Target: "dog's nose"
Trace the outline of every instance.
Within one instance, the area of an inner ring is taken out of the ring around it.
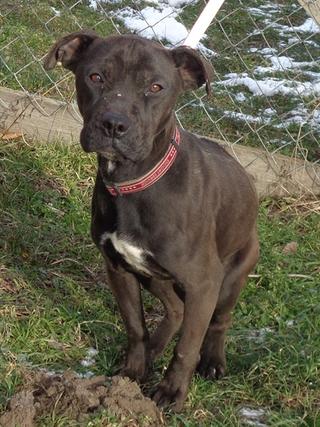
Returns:
[[[102,121],[103,119],[103,125],[105,128],[107,132],[108,136],[113,137],[120,138],[125,135],[128,131],[130,126],[130,121],[128,117],[122,114],[112,112],[108,112],[103,115]]]

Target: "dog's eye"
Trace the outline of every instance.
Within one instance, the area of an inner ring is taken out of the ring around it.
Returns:
[[[151,91],[149,92],[155,93],[159,92],[164,88],[159,84],[154,83],[154,84],[151,85],[149,90]]]
[[[95,73],[94,73],[89,76],[89,77],[91,81],[95,83],[98,83],[102,82],[102,78],[99,74]]]

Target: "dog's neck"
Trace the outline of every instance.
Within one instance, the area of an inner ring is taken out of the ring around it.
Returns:
[[[103,180],[106,185],[112,183],[117,183],[130,180],[137,179],[150,171],[164,156],[171,142],[176,124],[174,120],[165,129],[154,138],[152,151],[148,157],[138,162],[133,162],[127,159],[123,159],[121,162],[108,160],[99,155],[98,156],[98,163],[99,171]]]

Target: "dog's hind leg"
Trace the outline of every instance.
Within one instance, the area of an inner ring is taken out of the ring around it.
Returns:
[[[165,314],[162,320],[151,337],[149,342],[150,356],[151,361],[157,358],[163,351],[172,338],[178,331],[182,323],[184,310],[184,304],[175,291],[173,285],[170,281],[163,281],[155,279],[152,279],[150,284],[149,291],[161,301],[165,309]]]
[[[226,368],[225,345],[225,334],[231,322],[231,312],[236,304],[239,294],[245,283],[250,272],[255,266],[259,256],[259,245],[256,233],[255,231],[252,237],[244,248],[239,251],[233,259],[232,263],[227,270],[219,295],[218,301],[205,337],[200,354],[200,361],[197,368],[198,373],[203,376],[210,379],[216,379],[220,378],[224,375]]]

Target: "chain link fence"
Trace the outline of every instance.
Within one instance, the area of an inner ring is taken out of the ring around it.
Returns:
[[[283,194],[288,194],[299,184],[305,193],[319,194],[320,188],[320,29],[315,19],[309,16],[297,0],[276,1],[252,0],[226,0],[198,47],[199,51],[211,62],[214,68],[214,80],[212,84],[212,95],[208,98],[202,89],[182,96],[176,110],[176,115],[181,127],[224,142],[236,156],[240,157],[244,146],[250,155],[239,159],[249,168],[257,159],[265,163],[265,168],[255,173],[265,174],[270,170],[279,175]],[[52,44],[64,34],[86,28],[94,29],[102,35],[133,32],[149,38],[154,38],[169,47],[181,44],[205,5],[205,1],[175,0],[142,1],[112,0],[54,0],[46,1],[22,0],[14,2],[2,0],[0,4],[0,89],[0,114],[0,133],[3,139],[23,115],[27,107],[12,116],[15,103],[9,99],[15,93],[2,88],[22,91],[24,99],[48,119],[56,113],[37,100],[39,95],[52,98],[72,108],[74,121],[82,122],[76,108],[73,75],[60,68],[48,73],[43,68],[43,59]]]

